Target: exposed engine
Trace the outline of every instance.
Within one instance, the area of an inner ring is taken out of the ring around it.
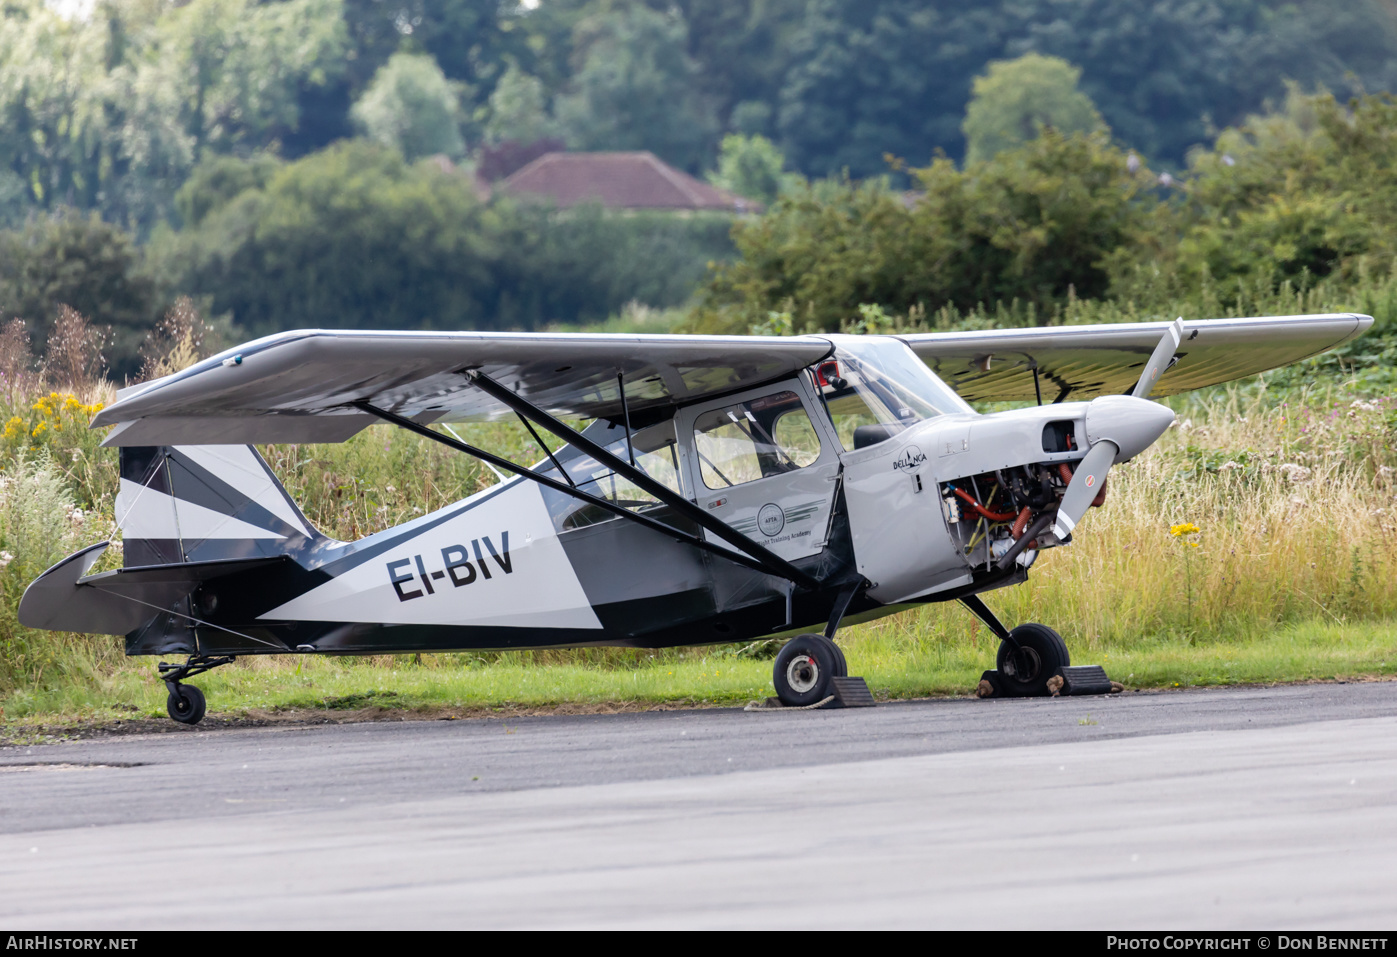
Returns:
[[[942,509],[950,532],[971,565],[989,570],[996,565],[1005,569],[1015,561],[1027,568],[1034,562],[1040,550],[1063,543],[1049,529],[1073,473],[1072,464],[1059,462],[1015,467],[961,478],[941,483]],[[1091,504],[1097,508],[1105,502],[1106,488],[1103,480],[1099,493]]]

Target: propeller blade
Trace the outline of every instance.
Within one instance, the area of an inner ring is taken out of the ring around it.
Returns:
[[[1163,337],[1151,355],[1137,383],[1130,394],[1138,398],[1147,398],[1162,374],[1170,367],[1173,356],[1182,339],[1183,321],[1180,316],[1167,328]]]
[[[1061,540],[1066,538],[1080,521],[1098,494],[1109,470],[1120,450],[1115,442],[1103,439],[1092,445],[1087,454],[1078,464],[1060,504],[1052,531]]]

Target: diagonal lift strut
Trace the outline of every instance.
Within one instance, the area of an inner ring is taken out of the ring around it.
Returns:
[[[735,552],[578,488],[574,485],[550,478],[502,457],[435,431],[407,418],[377,407],[364,400],[351,403],[357,408],[390,423],[552,489],[589,503],[606,511],[644,526],[733,562],[766,574],[795,581],[780,568],[774,568],[749,555]],[[782,562],[805,581],[795,582],[802,585],[806,581],[817,585],[814,579],[787,563]],[[665,488],[667,495],[673,494]]]
[[[675,511],[752,558],[768,573],[784,578],[807,590],[814,590],[820,583],[811,576],[654,479],[642,470],[627,462],[481,372],[471,370],[462,373],[476,386],[520,415],[529,419],[574,447],[589,455]]]

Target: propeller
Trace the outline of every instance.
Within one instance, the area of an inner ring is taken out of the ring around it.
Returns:
[[[1101,485],[1120,450],[1115,442],[1104,439],[1092,445],[1086,456],[1078,465],[1060,503],[1052,531],[1059,540],[1064,540],[1072,531],[1100,491]]]
[[[1100,492],[1110,467],[1118,460],[1129,459],[1154,442],[1175,418],[1172,411],[1147,399],[1163,372],[1170,367],[1174,353],[1182,340],[1183,322],[1181,317],[1170,324],[1149,358],[1139,379],[1129,395],[1100,397],[1089,404],[1086,420],[1086,429],[1089,446],[1087,454],[1078,464],[1059,505],[1052,532],[1061,540],[1069,536]]]
[[[1171,366],[1174,353],[1182,340],[1183,320],[1179,317],[1169,325],[1164,335],[1152,353],[1139,379],[1129,395],[1139,398],[1147,399],[1162,374]]]

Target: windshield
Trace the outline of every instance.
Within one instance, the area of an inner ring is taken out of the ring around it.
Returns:
[[[907,345],[891,337],[831,336],[837,347],[833,357],[815,368],[815,377],[842,444],[846,450],[874,444],[918,422],[945,414],[973,412],[970,406],[930,371]]]

